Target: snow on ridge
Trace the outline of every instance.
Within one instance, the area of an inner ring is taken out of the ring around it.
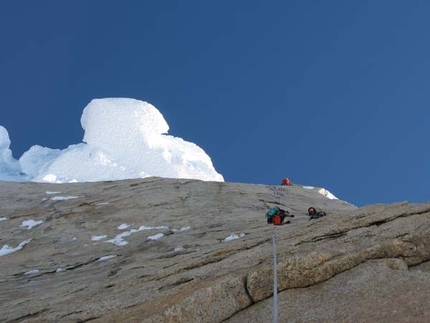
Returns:
[[[185,226],[187,227],[183,227],[179,229],[172,229],[173,232],[182,232],[190,229],[192,227],[188,226]]]
[[[103,256],[96,260],[99,261],[103,261],[116,257],[116,255],[106,255],[108,256]]]
[[[40,270],[38,269],[33,269],[35,270],[31,270],[24,273],[24,275],[32,275],[40,273]]]
[[[227,242],[241,238],[245,236],[245,233],[240,233],[242,234],[237,235],[239,234],[233,234],[227,237],[222,241]]]
[[[109,240],[104,241],[104,242],[108,242],[118,246],[124,246],[128,244],[129,243],[122,238],[129,236],[134,233],[142,231],[151,230],[167,230],[170,228],[167,226],[147,226],[143,225],[136,229],[132,229],[129,231],[125,231],[120,234],[117,235],[113,238]],[[163,237],[164,235],[163,233],[160,233],[147,237],[147,239],[152,240],[157,240]],[[190,229],[191,227],[190,226],[186,226],[179,229],[172,229],[173,232],[182,232]],[[127,228],[131,226],[124,223],[116,227],[120,230],[126,229]]]
[[[66,200],[80,198],[84,196],[53,196],[55,197],[51,197],[50,199],[55,201],[60,200]]]
[[[223,176],[216,172],[211,160],[204,150],[194,143],[185,141],[181,138],[168,135],[169,126],[160,111],[148,102],[127,98],[93,99],[84,109],[81,118],[81,125],[84,130],[83,142],[70,145],[64,149],[52,149],[35,145],[23,154],[19,160],[15,160],[9,147],[11,143],[8,132],[4,127],[0,127],[0,180],[17,181],[28,181],[58,183],[91,182],[97,181],[142,178],[153,176],[168,178],[179,178],[196,179],[206,181],[224,181]]]
[[[27,244],[31,241],[31,239],[27,239],[20,243],[17,247],[13,248],[8,245],[7,244],[3,246],[0,250],[0,256],[4,256],[9,254],[20,250]]]
[[[318,193],[330,199],[338,199],[337,197],[332,194],[332,193],[327,190],[323,188],[319,189],[318,188]],[[313,190],[316,188],[312,186],[302,186],[304,189]]]
[[[62,192],[58,191],[46,191],[46,194],[50,195],[55,194],[59,194]]]
[[[129,231],[126,231],[116,236],[112,239],[105,241],[113,244],[117,246],[123,246],[128,244],[129,243],[122,238],[130,235],[133,233],[138,232],[138,230],[133,229]]]
[[[139,227],[138,231],[147,230],[151,230],[156,229],[160,230],[161,229],[166,229],[167,231],[168,227],[169,226],[162,226],[150,227],[152,226],[148,227],[143,225]]]
[[[326,197],[330,199],[338,199],[337,197],[332,194],[332,193],[327,190],[323,188],[318,191],[318,193],[319,193]]]
[[[41,224],[45,222],[42,220],[37,221],[33,220],[25,220],[25,222],[24,220],[20,226],[22,227],[26,227],[27,225],[27,230],[29,230],[36,226]]]
[[[160,239],[165,235],[162,233],[158,233],[158,234],[151,236],[147,237],[148,240],[156,240]]]
[[[11,149],[10,148],[11,141],[10,140],[8,131],[4,127],[0,125],[0,170],[1,168],[0,177],[0,181],[24,181],[28,180],[27,176],[23,175],[21,172],[21,168],[20,164],[17,160],[13,158]]]
[[[93,241],[99,241],[104,239],[107,238],[107,235],[103,235],[99,236],[92,236],[91,239]]]
[[[125,223],[122,224],[117,227],[118,230],[124,230],[128,228],[129,227],[131,226]]]

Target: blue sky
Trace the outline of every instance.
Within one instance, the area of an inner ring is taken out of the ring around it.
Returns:
[[[8,130],[14,157],[18,158],[34,144],[62,149],[82,141],[83,135],[80,120],[83,109],[93,98],[128,97],[147,101],[159,109],[170,126],[169,134],[194,142],[204,149],[226,181],[275,185],[288,176],[294,183],[324,187],[340,198],[359,205],[405,201],[420,202],[430,201],[429,141],[430,109],[430,2],[426,1],[195,1],[60,1],[5,1],[0,4],[0,112],[0,124]]]

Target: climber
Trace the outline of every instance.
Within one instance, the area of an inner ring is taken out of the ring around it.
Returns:
[[[315,211],[317,210],[313,207],[309,207],[308,209],[308,213],[310,217],[309,220],[314,219],[320,218],[321,217],[326,216],[326,212],[322,211]]]
[[[267,223],[276,225],[280,225],[283,224],[286,217],[293,217],[295,216],[288,211],[282,209],[277,206],[275,206],[270,209],[266,214],[267,219]],[[290,222],[288,222],[284,223],[288,223]]]
[[[289,178],[284,178],[281,183],[281,186],[288,186],[292,185],[291,180],[290,182]]]

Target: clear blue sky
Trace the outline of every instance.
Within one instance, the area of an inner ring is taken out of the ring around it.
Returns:
[[[83,135],[80,120],[83,109],[93,98],[128,97],[147,101],[159,109],[170,126],[170,134],[198,144],[211,157],[216,169],[228,182],[279,184],[283,177],[288,177],[295,183],[325,187],[340,198],[358,205],[404,201],[423,202],[430,200],[430,2],[426,0],[405,1],[154,1],[5,1],[0,3],[0,124],[8,130],[14,157],[18,158],[34,144],[62,149],[82,141]]]

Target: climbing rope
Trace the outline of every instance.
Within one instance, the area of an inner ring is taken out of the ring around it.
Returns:
[[[273,302],[274,300],[273,309],[273,321],[274,323],[278,323],[278,304],[277,285],[277,267],[276,248],[276,241],[275,237],[276,231],[275,231],[272,237],[273,245],[273,251],[274,267],[273,274],[274,272],[273,282],[274,280],[273,295]]]

